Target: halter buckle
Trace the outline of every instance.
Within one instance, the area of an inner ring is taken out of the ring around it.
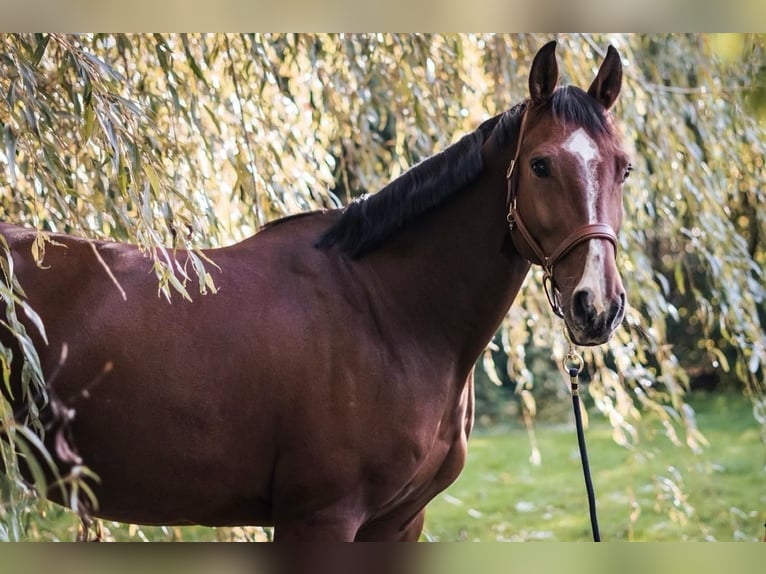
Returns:
[[[506,217],[509,227],[509,228],[512,233],[517,224],[516,213],[516,197],[514,196],[510,198],[507,216]]]

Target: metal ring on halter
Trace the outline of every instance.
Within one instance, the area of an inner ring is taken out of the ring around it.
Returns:
[[[543,287],[550,306],[556,316],[564,319],[564,313],[561,307],[556,286],[552,268],[548,269],[546,268],[543,275]]]
[[[565,369],[571,378],[577,377],[582,371],[584,367],[584,360],[578,351],[570,336],[570,334],[565,325],[562,329],[563,335],[569,346],[563,365]]]
[[[515,205],[515,198],[513,201],[513,208],[508,213],[506,218],[509,226],[509,230],[511,234],[516,226]]]

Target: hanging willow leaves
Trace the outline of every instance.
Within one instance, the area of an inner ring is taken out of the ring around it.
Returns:
[[[159,293],[167,297],[216,296],[208,270],[214,263],[197,254],[186,269],[175,266],[171,249],[222,246],[252,235],[266,221],[304,210],[337,207],[364,193],[372,193],[417,161],[445,147],[488,117],[525,98],[530,60],[547,35],[434,34],[0,34],[0,190],[0,219],[40,229],[136,243],[154,258]],[[626,186],[619,258],[631,305],[623,327],[608,345],[587,352],[591,396],[614,426],[617,440],[631,445],[640,440],[639,417],[658,421],[672,441],[684,429],[693,448],[705,442],[683,402],[691,371],[709,369],[740,381],[762,414],[766,351],[763,323],[766,210],[764,99],[766,76],[764,35],[578,35],[558,36],[562,82],[588,86],[609,42],[617,46],[626,64],[623,91],[615,110],[637,168]],[[504,322],[497,340],[509,359],[503,373],[519,383],[530,406],[536,389],[563,385],[556,366],[567,352],[560,327],[548,309],[536,269]],[[489,351],[480,361],[498,383],[500,374]],[[20,309],[18,294],[7,288],[3,299]],[[530,357],[547,357],[547,368],[531,368]],[[42,377],[33,363],[29,381]],[[6,378],[10,358],[0,356]],[[5,408],[1,424],[10,424]]]

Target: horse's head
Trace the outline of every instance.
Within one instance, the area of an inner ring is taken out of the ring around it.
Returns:
[[[565,321],[572,340],[580,345],[595,345],[605,342],[622,320],[625,310],[625,293],[615,260],[617,243],[616,236],[622,221],[622,185],[630,171],[630,165],[609,112],[620,91],[622,72],[620,57],[612,46],[587,92],[573,86],[557,89],[558,69],[555,57],[555,42],[550,42],[539,51],[532,64],[529,81],[530,97],[521,118],[515,156],[508,170],[508,186],[509,220],[513,242],[519,252],[531,262],[542,265],[545,271],[545,287],[552,307]]]

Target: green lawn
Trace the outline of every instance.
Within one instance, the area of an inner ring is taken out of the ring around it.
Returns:
[[[701,396],[690,400],[697,413],[698,426],[710,443],[701,455],[672,445],[661,430],[643,429],[639,446],[632,450],[616,445],[611,438],[611,428],[598,413],[593,414],[586,434],[603,541],[757,540],[763,537],[766,514],[766,449],[760,439],[760,428],[752,415],[751,403],[743,397],[723,395]],[[470,439],[467,466],[456,483],[427,507],[426,531],[432,540],[445,541],[545,540],[566,541],[585,541],[591,538],[586,495],[573,425],[536,425],[536,434],[543,460],[538,467],[529,463],[530,447],[525,429],[478,431]]]

